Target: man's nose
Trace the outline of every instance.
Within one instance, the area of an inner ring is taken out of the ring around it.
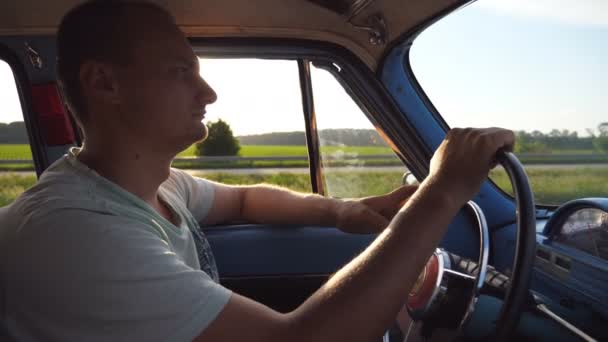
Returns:
[[[203,78],[199,76],[199,90],[197,96],[199,100],[202,104],[209,104],[214,103],[217,99],[217,95],[215,91],[213,89]]]

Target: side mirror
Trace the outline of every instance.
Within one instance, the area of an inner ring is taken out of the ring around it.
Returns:
[[[419,185],[419,182],[412,172],[408,171],[404,173],[402,179],[402,185]]]

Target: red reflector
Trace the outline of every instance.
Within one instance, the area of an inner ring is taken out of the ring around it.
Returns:
[[[76,142],[74,131],[68,114],[63,104],[56,86],[53,82],[48,84],[38,85],[32,86],[32,96],[33,108],[37,117],[41,133],[47,146],[51,146],[72,144]]]

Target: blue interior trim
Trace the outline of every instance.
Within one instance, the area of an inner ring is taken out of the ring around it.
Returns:
[[[376,235],[358,235],[345,233],[335,228],[307,226],[271,226],[247,224],[243,225],[212,227],[205,227],[204,231],[214,253],[220,275],[226,277],[289,275],[328,275],[333,273],[349,262],[362,251],[375,239]]]
[[[394,49],[387,55],[384,66],[381,72],[381,80],[407,119],[414,126],[429,149],[435,151],[445,136],[445,132],[421,96],[424,96],[418,92],[414,83],[414,76],[406,69],[405,64],[409,59],[409,53],[410,45],[406,43]],[[488,223],[491,230],[504,226],[515,221],[515,208],[512,199],[508,198],[497,189],[487,180],[482,186],[480,191],[474,199],[480,205],[487,217]]]

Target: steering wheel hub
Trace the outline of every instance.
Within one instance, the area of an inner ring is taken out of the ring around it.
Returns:
[[[413,288],[408,295],[407,307],[413,319],[422,319],[427,316],[434,304],[440,302],[442,296],[445,292],[446,288],[444,277],[444,268],[445,261],[443,256],[441,250],[437,250],[429,260],[418,278]]]

